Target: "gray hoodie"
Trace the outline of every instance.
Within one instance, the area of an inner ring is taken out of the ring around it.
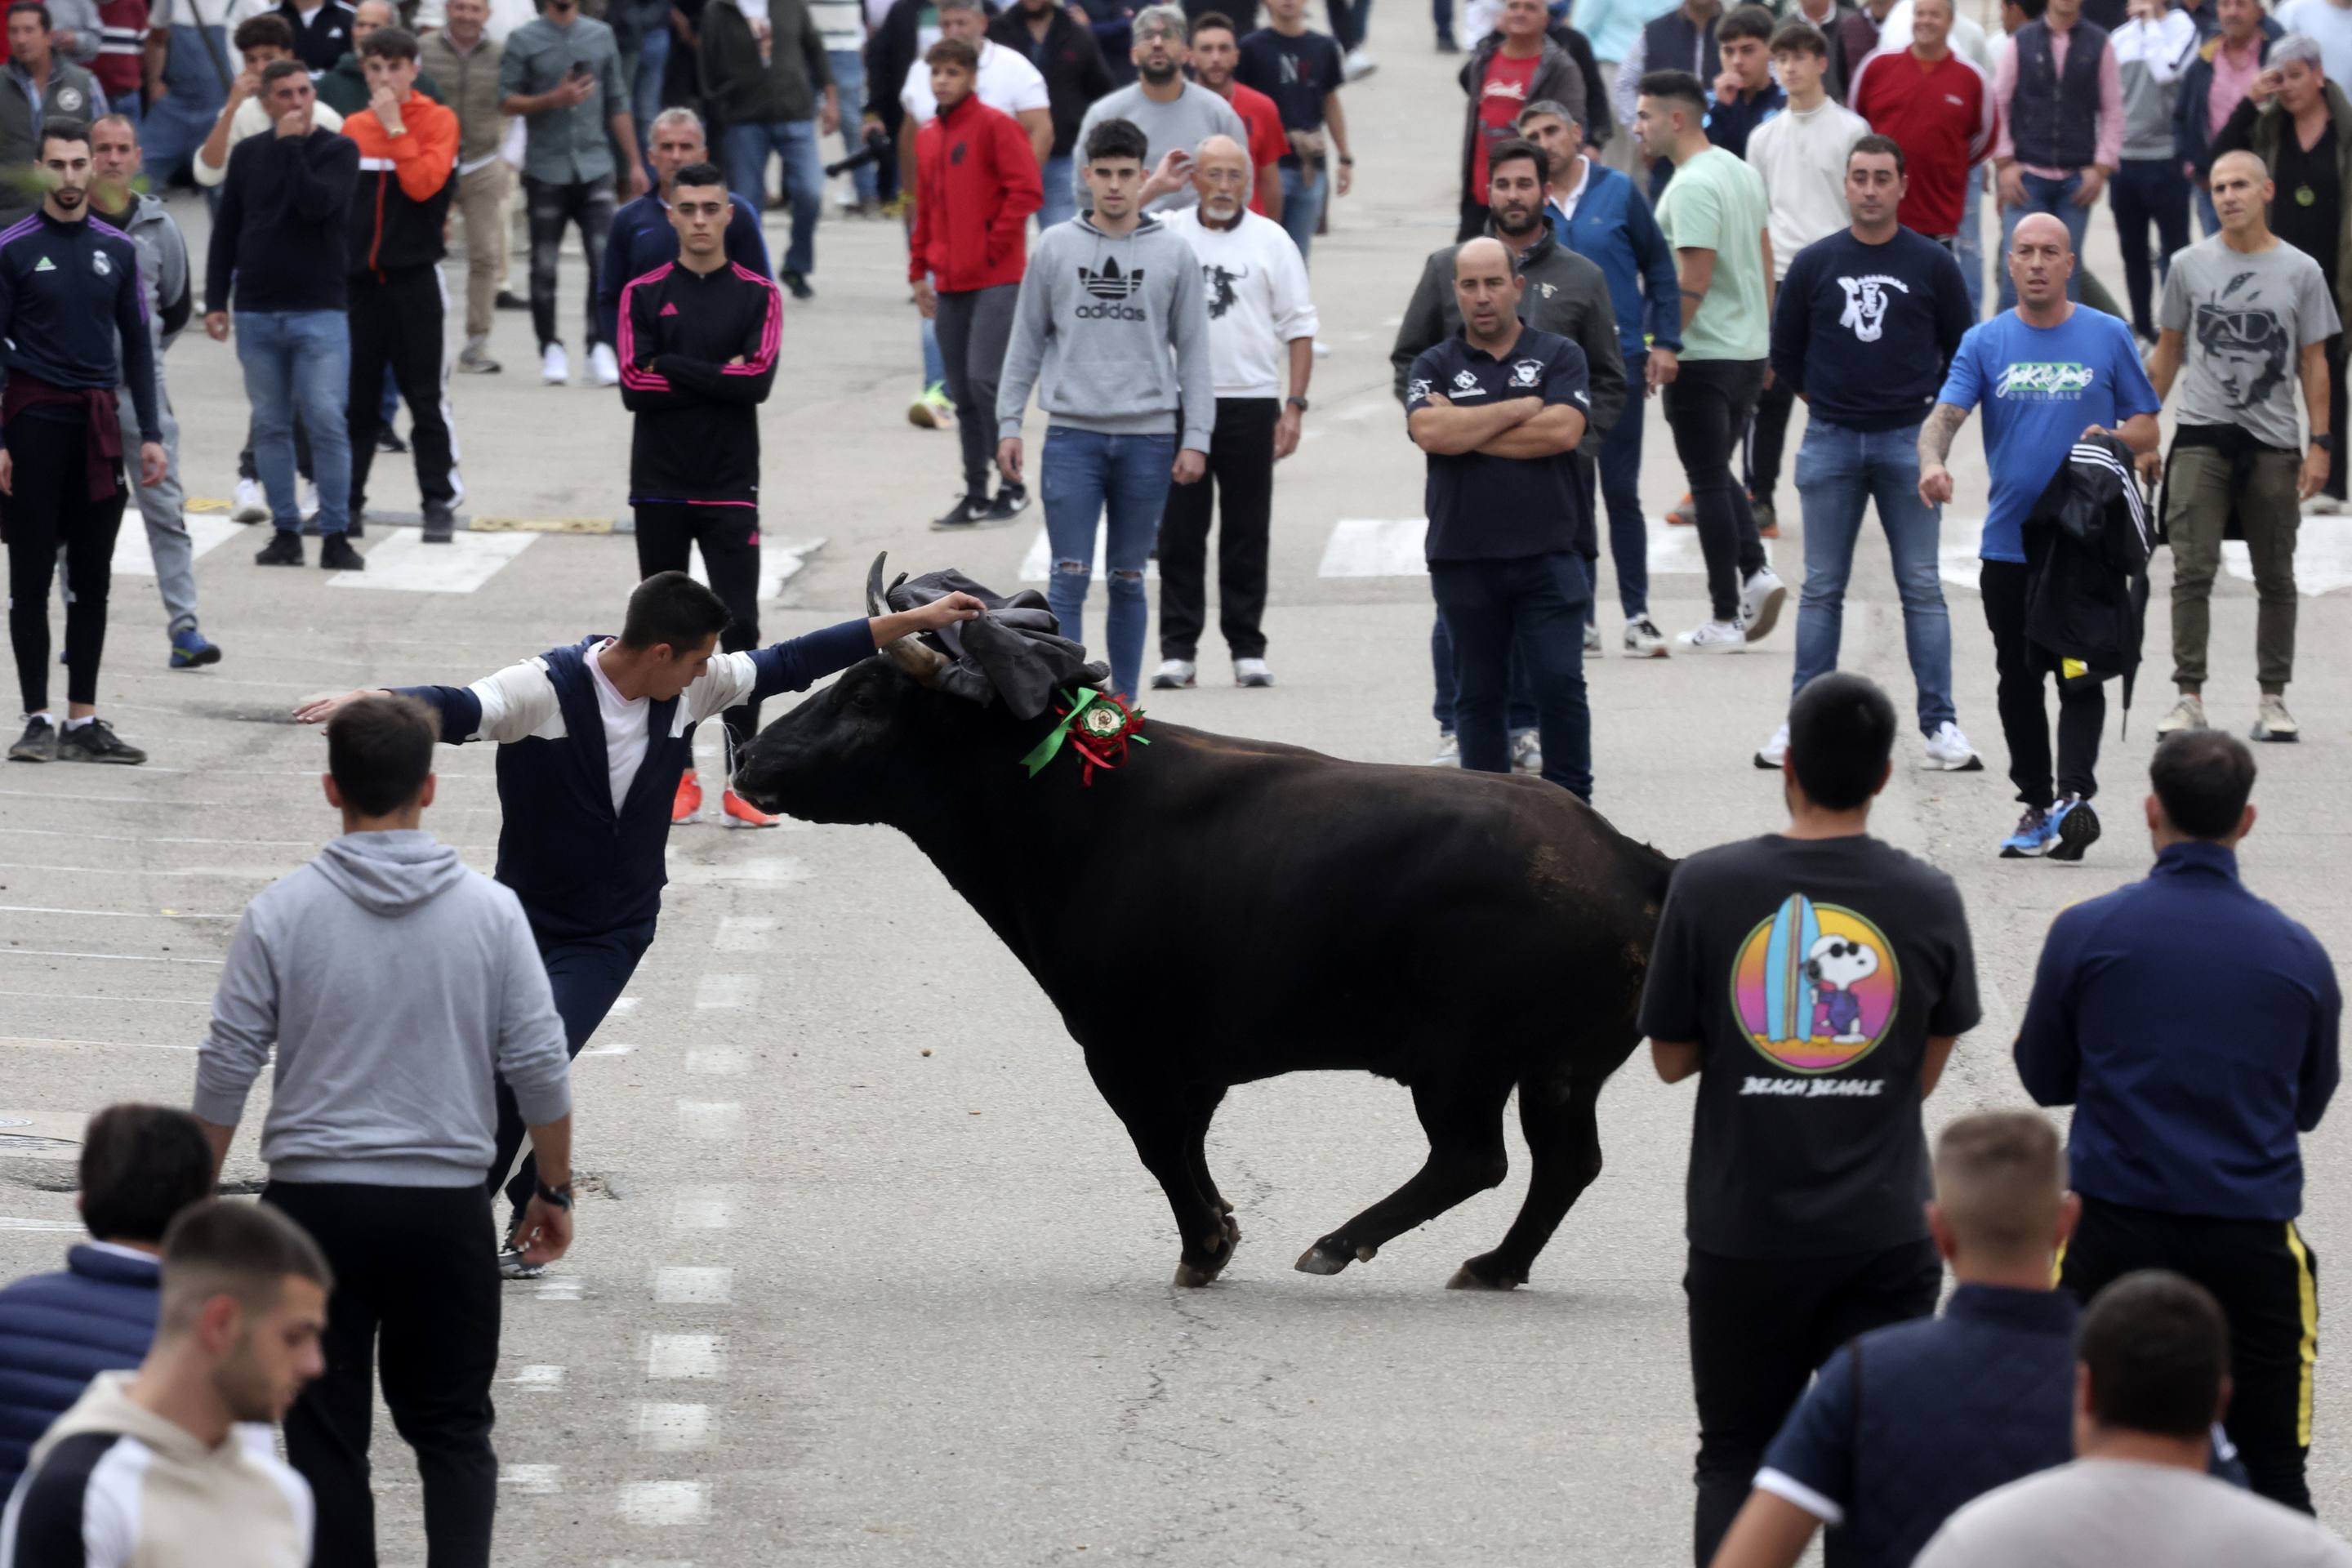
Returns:
[[[1109,237],[1083,216],[1043,231],[1023,280],[996,399],[1001,438],[1018,437],[1033,383],[1051,424],[1103,434],[1163,434],[1176,430],[1181,407],[1181,448],[1207,453],[1215,416],[1215,395],[1203,288],[1196,257],[1186,241],[1148,216],[1125,237]]]
[[[570,1068],[564,1032],[537,948],[513,891],[464,866],[457,852],[421,830],[348,834],[251,900],[232,941],[198,1064],[194,1114],[219,1126],[238,1122],[250,1087],[278,1047],[273,1093],[260,1148],[274,1180],[450,1188],[483,1183],[493,1155],[495,1075],[510,1086],[526,1125],[542,1125],[570,1112]]]

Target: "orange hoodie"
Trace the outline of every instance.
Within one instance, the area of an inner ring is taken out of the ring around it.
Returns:
[[[404,132],[397,137],[387,132],[372,108],[346,119],[341,133],[358,145],[360,173],[350,208],[349,262],[352,276],[374,275],[436,263],[445,254],[444,234],[447,210],[455,187],[460,123],[455,111],[413,90],[399,108]]]

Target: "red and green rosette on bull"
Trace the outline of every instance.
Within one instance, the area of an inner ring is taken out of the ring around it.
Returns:
[[[1126,762],[1129,744],[1149,745],[1150,741],[1139,733],[1143,716],[1140,710],[1130,710],[1115,695],[1083,687],[1063,693],[1057,708],[1059,721],[1023,761],[1029,775],[1034,778],[1066,746],[1082,758],[1082,785],[1089,787],[1096,769],[1115,769]]]

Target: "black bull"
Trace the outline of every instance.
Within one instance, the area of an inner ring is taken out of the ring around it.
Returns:
[[[904,644],[862,664],[767,727],[741,754],[734,785],[760,807],[821,823],[887,824],[908,834],[1058,1005],[1097,1084],[1167,1195],[1182,1242],[1177,1284],[1206,1285],[1229,1261],[1239,1232],[1205,1163],[1204,1136],[1229,1086],[1305,1069],[1365,1069],[1408,1085],[1431,1146],[1426,1163],[1403,1186],[1316,1241],[1296,1266],[1330,1274],[1505,1178],[1504,1108],[1515,1086],[1533,1173],[1522,1210],[1497,1248],[1465,1261],[1452,1285],[1507,1289],[1526,1280],[1537,1256],[1602,1163],[1595,1109],[1603,1084],[1637,1045],[1636,1005],[1672,862],[1542,780],[1339,761],[1300,748],[1150,722],[1126,765],[1082,785],[1080,758],[1066,752],[1033,779],[1019,763],[1054,723],[929,689],[916,673],[938,655]]]

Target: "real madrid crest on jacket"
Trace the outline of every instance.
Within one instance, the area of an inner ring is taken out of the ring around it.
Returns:
[[[45,118],[58,118],[88,122],[99,110],[95,86],[88,71],[53,56],[46,82],[36,85],[15,60],[0,69],[0,227],[10,226],[35,211],[42,195],[31,174],[38,154],[38,130]]]

